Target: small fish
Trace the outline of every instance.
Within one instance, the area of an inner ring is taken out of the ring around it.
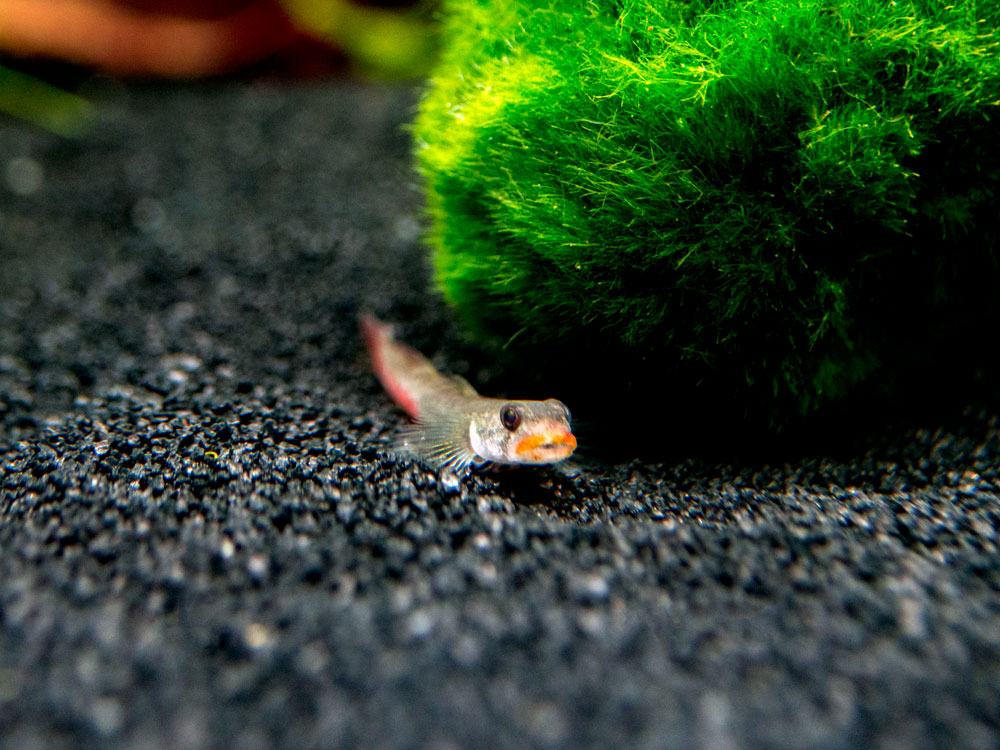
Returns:
[[[550,464],[562,461],[574,453],[577,443],[570,426],[570,412],[563,403],[555,399],[542,401],[494,399],[481,396],[462,377],[441,375],[421,353],[394,339],[391,327],[369,315],[362,315],[360,325],[375,374],[389,395],[416,422],[401,435],[399,447],[405,452],[414,454],[433,467],[463,473],[470,465],[497,464]]]

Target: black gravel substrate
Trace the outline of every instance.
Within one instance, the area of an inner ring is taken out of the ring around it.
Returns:
[[[1000,430],[996,408],[974,407],[896,431],[859,425],[860,440],[792,459],[784,452],[760,459],[670,457],[662,463],[589,464],[577,478],[547,469],[480,473],[459,482],[385,455],[402,417],[372,379],[357,337],[355,316],[362,306],[398,322],[405,339],[477,383],[490,374],[462,344],[428,285],[405,122],[412,114],[414,90],[348,83],[295,87],[238,82],[209,86],[98,90],[100,125],[78,141],[59,140],[19,123],[0,121],[0,742],[2,748],[483,748],[1000,748],[1000,559],[998,553]]]

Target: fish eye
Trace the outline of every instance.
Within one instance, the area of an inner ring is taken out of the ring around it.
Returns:
[[[522,419],[520,409],[512,405],[508,404],[502,407],[499,414],[500,420],[502,424],[507,430],[512,432],[517,430],[521,423]]]

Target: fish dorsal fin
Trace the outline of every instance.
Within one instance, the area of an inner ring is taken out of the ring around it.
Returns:
[[[458,375],[451,375],[449,378],[462,396],[465,397],[478,397],[479,395],[473,386],[464,378]]]

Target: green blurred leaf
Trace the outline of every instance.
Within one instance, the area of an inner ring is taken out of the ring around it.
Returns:
[[[429,19],[426,5],[407,10],[389,10],[355,5],[345,0],[283,0],[284,5],[292,17],[299,23],[346,52],[356,64],[372,74],[394,78],[419,76],[427,73],[436,57],[437,37],[434,27]]]
[[[70,137],[78,136],[90,126],[94,118],[92,105],[85,99],[26,74],[0,66],[0,111],[28,121],[59,135]]]

